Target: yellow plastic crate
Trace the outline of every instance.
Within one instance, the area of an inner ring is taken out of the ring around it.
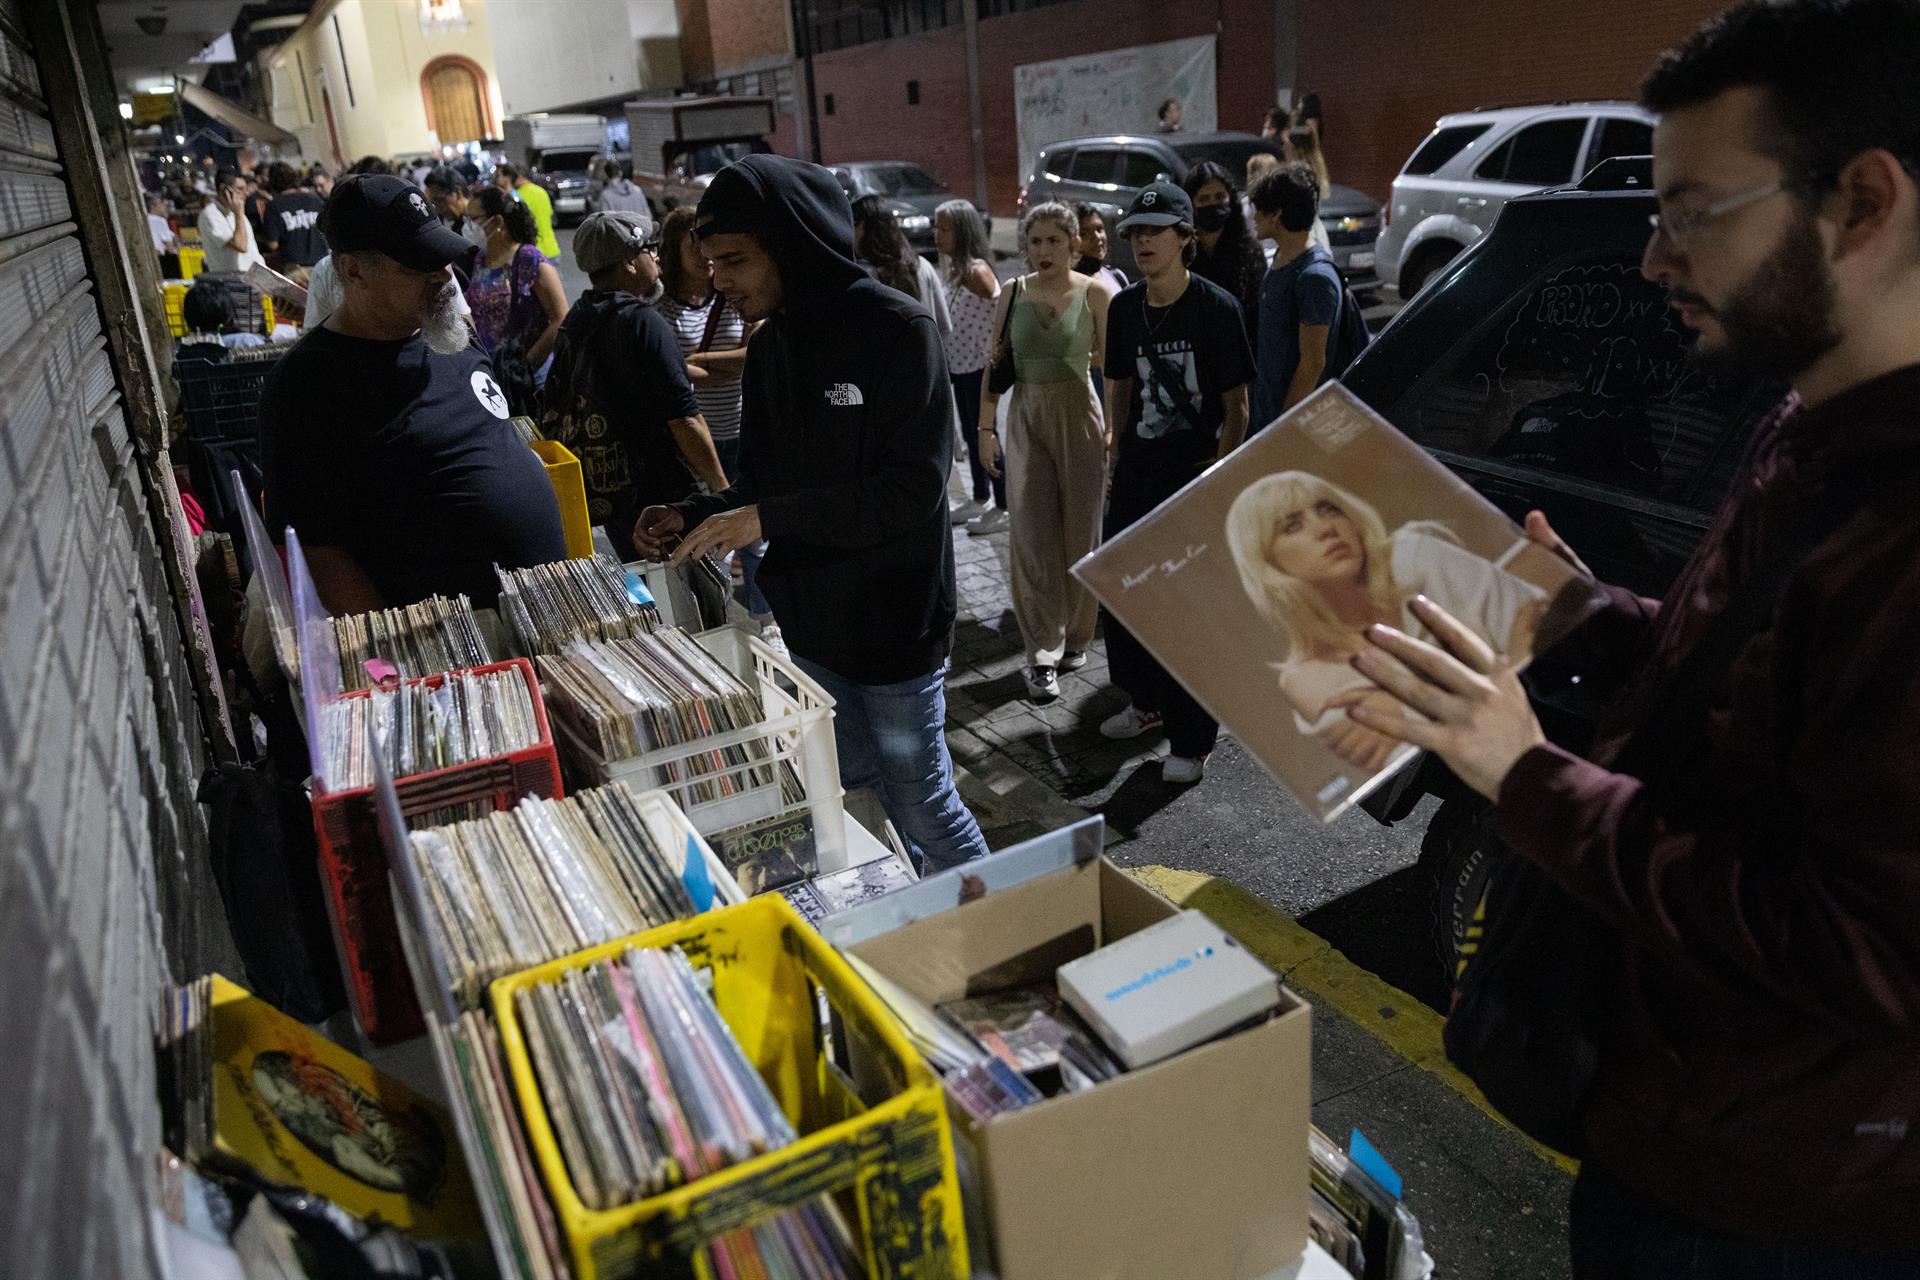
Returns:
[[[205,252],[203,248],[183,244],[178,250],[181,278],[191,280],[204,270]]]
[[[166,320],[170,334],[175,337],[184,336],[187,332],[183,311],[184,298],[191,285],[175,282],[162,285]],[[262,294],[261,301],[264,335],[271,337],[275,323],[272,297]]]
[[[957,1280],[970,1275],[952,1142],[941,1086],[892,1015],[782,896],[772,894],[582,952],[492,983],[490,997],[526,1129],[579,1280],[627,1280],[671,1259],[693,1257],[696,1276],[713,1280],[699,1248],[712,1238],[828,1193],[849,1192],[854,1206],[849,1215],[873,1280]],[[568,1176],[517,1019],[514,994],[633,948],[664,948],[680,945],[696,968],[711,971],[716,1008],[802,1137],[798,1142],[658,1196],[605,1212],[583,1205]],[[825,1056],[830,1039],[821,1032],[816,992],[824,994],[849,1040],[860,1042],[863,1079],[880,1081],[890,1095],[868,1107],[855,1096],[850,1078]]]
[[[587,558],[593,555],[592,531],[584,488],[583,468],[577,456],[559,442],[548,440],[535,440],[529,445],[542,460],[550,483],[558,500],[568,558]]]

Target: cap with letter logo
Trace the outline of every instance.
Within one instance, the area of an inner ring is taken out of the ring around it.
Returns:
[[[1186,192],[1174,183],[1163,179],[1150,184],[1134,200],[1116,228],[1117,232],[1123,234],[1132,226],[1164,227],[1193,221],[1193,206]]]

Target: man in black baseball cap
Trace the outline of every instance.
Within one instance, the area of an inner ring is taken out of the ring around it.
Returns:
[[[1143,278],[1117,294],[1108,308],[1104,370],[1109,454],[1114,460],[1103,537],[1111,539],[1153,510],[1244,439],[1254,364],[1238,300],[1216,285],[1188,270],[1197,250],[1193,206],[1185,190],[1161,180],[1142,190],[1116,227],[1129,242]],[[1165,726],[1171,752],[1161,765],[1163,781],[1182,786],[1200,782],[1217,737],[1218,724],[1112,615],[1102,612],[1112,678],[1131,698],[1130,705],[1099,726],[1107,738],[1129,739]]]
[[[493,566],[524,567],[565,557],[557,500],[538,459],[509,426],[507,400],[467,325],[465,303],[450,268],[473,248],[437,218],[420,189],[393,175],[357,175],[336,185],[320,221],[342,291],[341,304],[280,359],[262,390],[260,425],[268,526],[277,535],[289,525],[297,529],[323,604],[336,614],[412,603],[433,594],[465,594],[485,608],[499,592]]]

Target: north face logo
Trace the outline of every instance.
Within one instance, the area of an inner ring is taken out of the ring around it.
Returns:
[[[864,401],[861,390],[855,385],[850,383],[837,383],[826,392],[827,404],[837,407],[854,407],[863,405]]]

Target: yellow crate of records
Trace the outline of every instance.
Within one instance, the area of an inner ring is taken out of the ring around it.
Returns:
[[[559,442],[540,438],[530,418],[514,418],[514,425],[543,462],[547,476],[558,500],[568,558],[590,558],[593,554],[592,530],[584,487],[584,474],[580,460]]]
[[[191,285],[185,280],[163,282],[162,287],[165,316],[169,332],[174,337],[184,337],[188,331],[184,318],[184,298]],[[264,336],[271,337],[275,323],[272,297],[262,294],[260,300]],[[182,249],[183,260],[187,250]]]
[[[183,243],[178,250],[182,278],[190,281],[204,270],[205,252],[203,248]],[[186,234],[183,230],[182,237]]]
[[[717,1238],[831,1195],[846,1215],[862,1275],[890,1280],[958,1280],[971,1274],[951,1135],[941,1086],[889,1009],[781,895],[770,894],[570,956],[493,982],[489,995],[521,1115],[578,1280],[651,1275],[686,1258],[700,1280],[715,1280],[706,1247]],[[676,948],[705,976],[716,1011],[800,1138],[658,1195],[604,1210],[589,1209],[569,1172],[521,1017],[520,995],[634,950]],[[831,1057],[836,1041],[858,1045],[859,1083]],[[822,1022],[820,995],[835,1014],[835,1035]]]

